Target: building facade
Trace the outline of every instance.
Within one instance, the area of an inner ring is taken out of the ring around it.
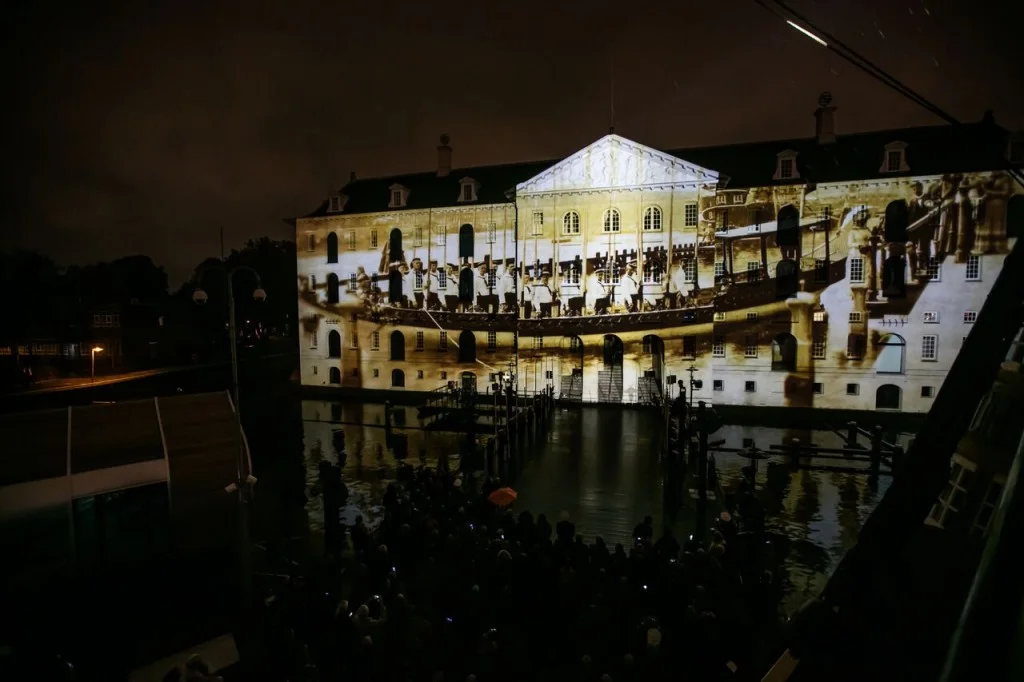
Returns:
[[[295,220],[298,256],[301,373],[304,386],[431,391],[455,382],[486,390],[499,372],[513,372],[521,393],[551,390],[566,400],[617,403],[659,402],[679,379],[701,379],[695,398],[718,404],[926,412],[1024,223],[1024,190],[1002,170],[1009,158],[1009,135],[990,120],[957,128],[932,127],[835,136],[831,103],[823,97],[816,115],[816,136],[804,139],[671,151],[656,150],[611,133],[563,160],[452,170],[448,137],[442,137],[436,171],[405,176],[351,181],[310,215]]]

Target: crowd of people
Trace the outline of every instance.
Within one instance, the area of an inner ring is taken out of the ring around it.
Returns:
[[[687,538],[682,544],[667,530],[657,538],[650,517],[637,524],[631,544],[610,546],[599,536],[588,544],[565,513],[557,521],[496,506],[486,499],[499,483],[490,480],[481,494],[467,494],[461,475],[422,467],[404,467],[385,495],[383,521],[372,531],[360,518],[347,531],[341,547],[324,571],[292,582],[290,586],[266,596],[263,640],[270,680],[492,680],[701,680],[740,679],[770,642],[779,625],[772,557],[764,542],[746,537],[724,513],[703,544]]]

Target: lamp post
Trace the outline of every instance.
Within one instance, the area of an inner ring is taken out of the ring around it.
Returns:
[[[95,358],[97,353],[103,351],[103,347],[96,346],[91,349],[91,381],[95,381]]]
[[[220,270],[225,278],[228,303],[228,316],[232,378],[232,398],[234,403],[235,421],[235,433],[237,452],[237,480],[225,488],[229,493],[237,491],[239,506],[239,552],[241,565],[243,598],[247,607],[252,588],[250,562],[249,502],[251,485],[257,481],[251,474],[243,440],[240,412],[237,346],[237,334],[233,283],[234,275],[241,271],[249,272],[256,278],[256,287],[252,294],[255,301],[262,302],[266,299],[266,291],[262,289],[260,275],[253,268],[243,265],[231,269],[214,267],[203,271],[198,277],[201,285],[202,276],[212,269]],[[204,305],[208,300],[208,296],[202,288],[197,288],[193,294],[193,300],[197,305]]]

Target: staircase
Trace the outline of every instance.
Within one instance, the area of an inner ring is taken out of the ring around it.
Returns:
[[[621,403],[623,392],[623,370],[621,365],[614,365],[607,369],[599,370],[598,375],[598,401],[601,403]]]

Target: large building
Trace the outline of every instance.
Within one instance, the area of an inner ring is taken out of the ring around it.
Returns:
[[[304,386],[431,391],[455,382],[487,390],[497,373],[513,369],[521,393],[551,389],[565,400],[630,403],[660,401],[673,377],[703,381],[694,397],[717,404],[927,411],[1024,222],[1024,191],[1004,170],[1011,155],[1011,136],[989,117],[970,125],[902,129],[837,136],[829,97],[823,96],[815,113],[815,137],[663,152],[611,133],[563,160],[453,170],[449,138],[442,136],[435,171],[402,176],[352,180],[311,214],[294,220],[298,250],[301,375]]]

